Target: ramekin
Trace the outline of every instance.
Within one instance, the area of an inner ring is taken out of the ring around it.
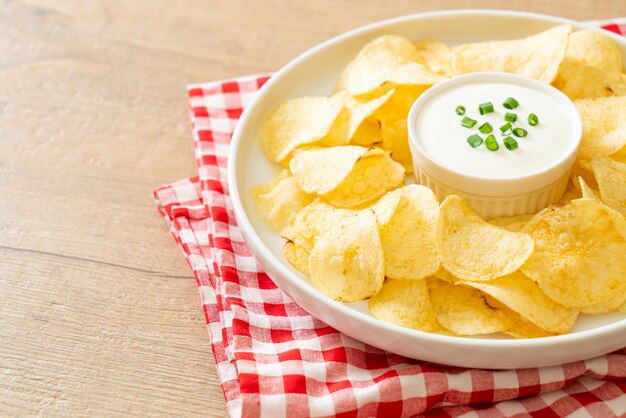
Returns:
[[[467,199],[481,216],[486,219],[502,216],[508,216],[535,213],[548,206],[557,203],[564,193],[572,166],[574,162],[582,134],[582,125],[579,113],[573,103],[565,94],[548,84],[528,77],[510,73],[480,72],[458,76],[439,83],[422,94],[411,107],[407,120],[410,146],[416,182],[431,188],[440,201],[448,195],[455,194]],[[494,178],[468,175],[442,165],[429,156],[418,140],[416,122],[420,110],[431,100],[444,90],[467,83],[478,81],[508,82],[528,86],[546,93],[556,100],[568,113],[572,124],[570,145],[559,160],[555,161],[543,170],[526,175]]]

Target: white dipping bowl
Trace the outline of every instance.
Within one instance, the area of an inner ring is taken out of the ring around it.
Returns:
[[[566,95],[548,84],[528,77],[509,73],[483,72],[458,76],[435,85],[422,94],[413,105],[408,116],[408,128],[416,182],[431,188],[440,200],[453,193],[466,198],[483,218],[490,218],[535,213],[549,205],[557,203],[564,193],[582,134],[582,123],[576,107]],[[518,114],[518,121],[512,126],[526,128],[529,136],[516,139],[520,147],[510,152],[503,145],[499,127],[507,122],[503,118],[504,111]],[[488,116],[493,128],[493,133],[500,145],[500,150],[493,152],[488,150],[484,144],[473,150],[465,140],[469,135],[476,134],[487,137],[477,129]],[[510,95],[517,96],[506,92],[516,88],[521,91],[531,92],[541,101],[521,109],[524,103],[520,100],[520,108],[509,110],[502,107],[502,100]],[[473,87],[487,89],[493,93],[488,97],[478,96],[472,103],[459,101],[451,94],[460,89]],[[461,126],[460,122],[463,116],[456,115],[454,111],[457,104],[463,104],[469,113],[471,109],[476,114],[464,115],[479,120],[474,128],[468,129]],[[496,112],[480,117],[476,111],[478,103],[491,100]],[[535,127],[526,125],[526,117],[529,112],[537,112],[541,122]],[[546,112],[557,109],[551,120],[546,121]],[[543,137],[536,138],[543,128]],[[534,110],[538,107],[543,108],[544,112]],[[552,129],[546,136],[545,129]],[[551,127],[542,126],[551,122]]]

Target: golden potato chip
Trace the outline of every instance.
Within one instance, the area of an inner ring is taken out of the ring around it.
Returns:
[[[300,145],[311,144],[320,141],[327,135],[343,108],[343,98],[338,96],[330,97],[303,97],[289,100],[281,104],[269,115],[263,120],[260,131],[260,144],[267,157],[273,162],[280,162],[288,158],[293,150]]]
[[[378,148],[368,148],[357,146],[344,146],[304,151],[297,153],[290,162],[290,168],[296,182],[304,191],[321,196],[328,202],[336,206],[345,207],[355,207],[377,199],[386,192],[401,185],[404,179],[404,170],[402,166],[391,159],[389,154]]]
[[[527,321],[525,321],[520,318],[513,326],[508,329],[504,331],[504,333],[519,339],[538,338],[543,338],[553,336],[557,334],[547,331]]]
[[[582,198],[586,198],[598,200],[598,198],[595,191],[589,187],[585,181],[582,176],[577,176],[578,183],[581,190],[581,192]]]
[[[454,70],[452,64],[452,52],[449,46],[441,42],[433,40],[424,40],[414,43],[416,50],[416,54],[425,65],[435,73],[447,77],[454,76]]]
[[[292,224],[282,231],[281,236],[287,240],[283,249],[284,254],[288,262],[297,269],[308,274],[308,261],[310,253],[318,238],[333,227],[347,219],[356,216],[355,212],[347,209],[341,209],[320,201],[315,201],[298,212]]]
[[[621,72],[623,68],[621,53],[616,43],[600,31],[586,29],[588,30],[579,30],[570,34],[569,39],[569,43],[565,55],[565,61],[575,65],[596,67],[609,72]]]
[[[575,100],[575,104],[581,116],[583,128],[583,133],[579,149],[578,156],[579,160],[590,160],[598,156],[609,156],[621,150],[626,144],[626,97],[607,97],[603,98]]]
[[[578,310],[562,306],[551,299],[531,280],[522,273],[518,271],[488,282],[462,282],[462,284],[475,288],[491,296],[518,314],[524,319],[547,331],[561,334],[569,332],[578,316]]]
[[[347,67],[340,83],[351,95],[356,96],[371,92],[385,83],[391,83],[395,85],[411,85],[430,86],[440,81],[444,78],[434,73],[424,65],[420,63],[416,53],[416,48],[410,41],[402,37],[393,35],[386,35],[374,39],[364,46],[353,61]]]
[[[381,122],[373,117],[368,117],[363,121],[354,134],[351,139],[351,144],[368,147],[375,146],[380,146],[382,143]]]
[[[568,62],[562,62],[559,73],[553,84],[557,88],[563,92],[572,100],[587,98],[595,98],[613,96],[618,96],[626,94],[626,74],[608,72],[600,68],[588,66],[580,66],[574,65]]]
[[[623,304],[619,309],[621,312],[626,313],[626,304]]]
[[[520,232],[530,219],[534,216],[530,214],[523,214],[525,215],[508,216],[495,218],[490,220],[489,223],[495,226],[514,232]]]
[[[384,195],[388,191],[397,188],[403,184],[405,172],[402,166],[398,163],[391,159],[388,153],[384,153],[377,155],[368,155],[367,158],[363,158],[356,163],[354,169],[350,174],[336,189],[324,196],[325,200],[334,205],[340,207],[360,207],[366,205]]]
[[[432,306],[438,322],[445,328],[459,335],[472,335],[487,334],[505,331],[513,325],[513,319],[503,310],[490,306],[486,301],[482,292],[471,288],[452,284],[436,279],[429,279],[427,282]]]
[[[523,230],[530,235],[535,243],[535,251],[521,269],[529,277],[551,298],[562,305],[577,308],[603,303],[623,297],[626,292],[626,221],[623,216],[595,200],[580,198],[561,206],[551,206],[538,213]]]
[[[522,74],[550,84],[554,80],[564,57],[568,43],[568,36],[571,30],[570,25],[561,25],[532,36],[517,40],[495,41],[462,45],[453,49],[453,63],[456,74],[485,71],[498,71]]]
[[[581,198],[581,192],[577,189],[574,187],[569,188],[568,186],[568,188],[564,194],[561,198],[557,203],[557,205],[561,205],[569,202],[575,199]]]
[[[349,112],[349,120],[348,125],[347,140],[351,140],[355,135],[367,117],[373,114],[376,110],[382,106],[392,97],[396,90],[392,89],[382,96],[369,100],[361,100],[353,97],[343,92],[344,100],[344,105]]]
[[[615,153],[610,156],[612,160],[622,163],[626,163],[626,147],[622,148],[622,149]]]
[[[626,216],[626,164],[614,161],[612,159],[604,157],[597,157],[590,162],[599,187],[600,196],[605,204],[621,213],[622,215]]]
[[[370,210],[364,210],[351,218],[347,218],[319,237],[312,250],[309,257],[309,271],[313,285],[324,294],[336,300],[346,302],[353,302],[365,300],[379,292],[384,282],[384,262],[382,247],[374,213]]]
[[[381,148],[390,151],[392,159],[402,164],[406,171],[410,174],[413,170],[412,161],[412,157],[409,146],[408,137],[407,119],[409,111],[412,105],[425,90],[425,87],[407,86],[403,86],[397,88],[390,99],[374,113],[374,117],[376,117],[380,123],[380,127],[382,140]]]
[[[570,177],[576,179],[576,177],[582,177],[586,184],[593,189],[597,189],[597,182],[595,181],[595,177],[590,169],[590,161],[585,161],[585,167],[582,166],[580,161],[577,159],[574,163],[571,170]],[[574,187],[580,183],[576,180],[572,183]],[[585,168],[589,166],[589,169]],[[578,190],[578,188],[575,189]]]
[[[288,170],[282,170],[271,183],[256,185],[250,189],[250,193],[257,206],[260,216],[266,220],[272,229],[280,231],[292,222],[298,212],[313,201],[313,196],[306,193],[299,188],[290,174]]]
[[[437,271],[435,271],[432,276],[438,279],[453,284],[460,280],[459,279],[455,277],[442,266],[441,264]]]
[[[368,303],[371,314],[375,317],[386,322],[409,328],[430,332],[441,333],[448,333],[438,323],[430,301],[428,289],[425,280],[420,280],[410,281],[387,279],[380,292],[369,299]]]
[[[372,208],[377,216],[385,263],[385,276],[396,279],[422,279],[434,273],[439,268],[440,263],[435,244],[435,229],[438,210],[438,203],[433,193],[429,188],[418,185],[408,185],[386,194]]]
[[[436,243],[444,267],[455,276],[464,280],[481,281],[486,281],[509,274],[515,271],[526,261],[533,251],[533,241],[527,234],[508,231],[490,224],[483,220],[466,200],[456,195],[450,195],[442,202],[438,219],[436,233]]]
[[[296,182],[305,192],[312,194],[323,195],[328,193],[340,185],[354,168],[355,164],[367,154],[380,154],[383,152],[378,149],[373,149],[357,146],[342,146],[338,147],[322,148],[308,150],[297,152],[291,160],[289,166],[290,170],[293,175]]]
[[[581,308],[581,312],[585,314],[591,314],[595,315],[598,314],[602,314],[615,311],[620,309],[626,301],[626,295],[622,298],[613,298],[604,302],[592,305],[586,306]]]

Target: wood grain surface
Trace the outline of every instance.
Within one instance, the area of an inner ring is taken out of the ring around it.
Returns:
[[[154,208],[151,191],[160,184],[195,174],[184,86],[189,83],[275,70],[300,53],[331,36],[376,20],[420,11],[456,8],[507,8],[556,14],[575,19],[595,19],[626,15],[626,1],[552,0],[471,1],[467,0],[364,1],[122,0],[0,0],[0,415],[84,416],[171,415],[222,417],[227,414],[213,362],[195,282],[171,236]]]

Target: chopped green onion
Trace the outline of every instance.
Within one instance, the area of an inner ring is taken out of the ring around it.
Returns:
[[[528,133],[525,129],[517,127],[512,129],[512,133],[517,137],[526,137]]]
[[[485,143],[486,147],[491,151],[496,151],[500,148],[499,147],[498,143],[493,133],[486,138]]]
[[[510,136],[507,136],[503,141],[504,144],[506,148],[510,151],[512,151],[518,148],[518,144],[516,140]]]
[[[464,117],[461,122],[461,125],[467,128],[472,128],[477,122],[477,121],[468,117]]]
[[[499,128],[501,132],[503,135],[507,133],[507,132],[511,130],[512,127],[510,123],[511,122],[507,122],[507,123],[503,125]]]
[[[517,120],[517,116],[515,113],[507,112],[504,117],[504,119],[505,121],[514,122]]]
[[[469,136],[467,139],[468,144],[473,148],[477,148],[479,146],[483,143],[483,139],[477,134],[476,134]]]
[[[528,117],[528,124],[531,126],[536,126],[539,122],[538,116],[533,113],[530,113]]]
[[[491,133],[493,129],[491,125],[487,122],[486,122],[480,126],[479,129],[480,132],[487,134],[487,133]]]
[[[488,113],[492,113],[494,110],[493,104],[490,102],[486,102],[479,105],[479,111],[481,115],[487,114]]]
[[[519,106],[519,102],[515,99],[511,97],[507,98],[502,104],[506,109],[513,109],[518,107]]]
[[[459,115],[464,115],[466,110],[464,106],[460,105],[458,105],[455,110],[456,114]]]

